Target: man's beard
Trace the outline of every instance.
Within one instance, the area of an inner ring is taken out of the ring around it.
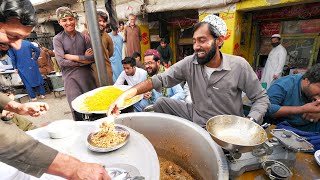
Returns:
[[[201,58],[199,58],[197,53],[196,52],[197,60],[198,64],[203,65],[207,64],[214,56],[215,58],[215,56],[217,52],[216,47],[216,39],[214,39],[214,42],[211,48],[205,57]]]
[[[302,93],[301,91],[302,99],[305,103],[309,103],[313,101],[312,98],[305,93],[303,92]]]
[[[153,69],[152,69],[151,73],[148,72],[149,77],[150,76],[154,76],[153,75],[157,74],[158,65],[155,65],[157,66]]]

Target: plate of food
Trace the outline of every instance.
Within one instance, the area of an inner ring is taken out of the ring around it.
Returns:
[[[95,90],[90,91],[79,96],[71,102],[72,108],[76,111],[80,113],[89,114],[93,113],[96,114],[103,114],[107,113],[108,110],[110,105],[126,90],[130,88],[131,88],[131,86],[121,85],[117,85],[113,86],[106,86],[94,89]],[[138,95],[134,97],[125,101],[124,104],[120,109],[124,109],[136,103],[142,99],[144,95]]]
[[[100,126],[99,130],[95,132],[90,133],[87,138],[87,146],[91,151],[100,152],[108,152],[116,150],[122,147],[128,142],[130,135],[129,131],[125,128],[121,126],[117,125],[114,124],[114,122],[110,122],[104,121]]]

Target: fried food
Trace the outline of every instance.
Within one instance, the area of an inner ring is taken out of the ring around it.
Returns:
[[[120,132],[115,130],[114,122],[108,123],[107,122],[103,122],[100,126],[100,131],[92,136],[91,138],[92,144],[93,142],[96,147],[105,148],[111,148],[124,142],[125,141],[128,134],[125,132]]]

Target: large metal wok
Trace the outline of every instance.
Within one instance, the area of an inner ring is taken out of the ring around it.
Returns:
[[[210,134],[214,141],[218,144],[223,148],[231,152],[243,153],[251,151],[255,147],[261,145],[266,142],[267,138],[267,134],[265,130],[259,125],[249,119],[232,115],[219,115],[214,117],[213,117],[208,120],[206,126],[207,130]]]

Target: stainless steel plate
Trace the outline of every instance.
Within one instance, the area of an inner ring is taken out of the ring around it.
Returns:
[[[93,132],[88,135],[87,140],[87,146],[91,151],[98,152],[108,152],[116,150],[124,146],[128,142],[130,135],[129,131],[123,127],[122,127],[115,125],[115,131],[121,132],[125,132],[127,135],[125,140],[121,143],[109,148],[105,148],[97,147],[91,140],[92,135],[96,134],[98,132]]]

